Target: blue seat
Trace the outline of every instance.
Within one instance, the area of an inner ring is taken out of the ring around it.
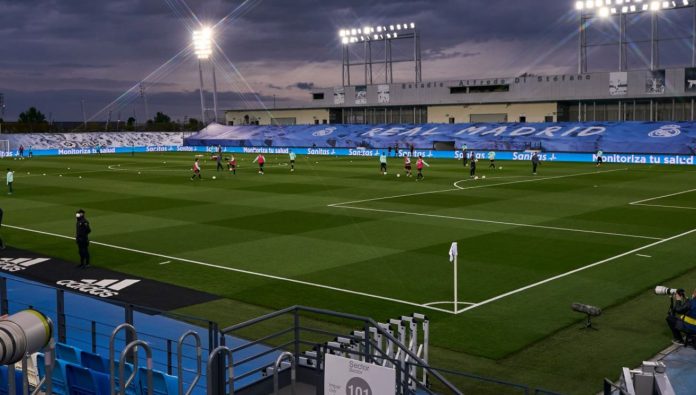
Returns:
[[[9,395],[9,385],[8,376],[9,370],[7,366],[0,366],[0,395]],[[16,390],[14,395],[22,395],[23,382],[22,384],[23,377],[20,370],[15,370],[15,376]]]
[[[174,395],[178,394],[178,380],[176,376],[171,376],[159,371],[153,370],[152,373],[152,381],[153,385],[152,392],[153,395]],[[138,368],[138,376],[140,388],[142,394],[148,394],[147,379],[147,368]]]
[[[88,369],[74,365],[66,365],[66,381],[69,395],[109,395],[109,378],[104,373],[94,372]]]
[[[108,377],[110,374],[110,367],[107,358],[103,357],[100,355],[85,351],[81,351],[82,366],[96,372],[104,373]],[[137,381],[135,378],[132,383],[128,388],[125,395],[136,395]],[[126,364],[124,370],[124,374],[126,378],[132,374],[133,368],[132,364]],[[119,381],[118,362],[115,362],[115,383],[118,387]]]
[[[108,359],[101,356],[100,355],[85,351],[81,351],[81,356],[82,366],[95,371],[108,374],[110,373],[109,368]]]
[[[68,395],[68,391],[65,376],[66,378],[65,368],[66,370],[66,365],[75,365],[59,359],[57,359],[53,368],[52,381],[52,389],[55,395]],[[37,356],[37,368],[39,375],[39,379],[45,377],[45,355],[40,353]]]
[[[82,364],[80,355],[81,351],[74,347],[66,344],[60,343],[56,343],[56,358],[65,361],[78,365]]]

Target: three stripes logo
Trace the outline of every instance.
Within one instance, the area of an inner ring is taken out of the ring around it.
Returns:
[[[62,280],[57,282],[57,284],[74,290],[103,298],[107,298],[117,296],[120,291],[137,283],[141,280],[129,279],[120,280],[112,279],[97,280],[91,279],[83,279],[79,281],[73,280]]]
[[[0,270],[8,272],[13,273],[25,270],[30,267],[50,260],[49,258],[0,258]]]

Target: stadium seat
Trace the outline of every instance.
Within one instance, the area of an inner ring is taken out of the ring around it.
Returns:
[[[53,368],[52,381],[52,389],[55,395],[68,395],[68,390],[66,384],[65,375],[65,371],[66,365],[71,364],[71,363],[57,359]],[[37,356],[37,368],[39,372],[39,378],[43,378],[45,375],[45,358],[44,354],[39,353]]]
[[[110,376],[110,367],[107,358],[103,357],[100,355],[85,351],[81,351],[82,366],[96,372],[102,373]],[[128,388],[125,395],[135,395],[137,386],[137,377]],[[133,366],[127,363],[124,369],[124,374],[126,378],[132,374]],[[115,382],[118,386],[119,383],[118,370],[118,363],[116,360],[114,368],[116,373]]]
[[[61,343],[56,343],[56,358],[65,361],[76,364],[77,365],[81,365],[81,350],[69,345]]]
[[[7,366],[0,366],[0,395],[9,395],[9,387],[8,376],[9,370]],[[15,376],[16,390],[14,395],[22,395],[22,390],[23,386],[22,381],[22,374],[20,370],[15,370]]]
[[[153,384],[152,395],[174,395],[178,394],[178,378],[175,376],[171,376],[159,371],[153,370],[152,373],[152,380]],[[147,380],[147,368],[138,368],[138,377],[142,395],[148,393]]]
[[[85,351],[82,351],[80,355],[83,367],[102,373],[110,374],[110,370],[108,362],[108,359],[101,356],[100,355]]]
[[[109,376],[103,373],[92,371],[86,368],[70,364],[66,366],[66,381],[69,392],[69,395],[109,395]]]

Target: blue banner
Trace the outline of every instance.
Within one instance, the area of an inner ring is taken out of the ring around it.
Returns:
[[[381,149],[398,146],[406,150],[412,145],[419,147],[432,147],[438,143],[454,143],[457,149],[466,144],[470,149],[504,151],[521,151],[533,149],[549,152],[595,152],[600,151],[622,153],[696,155],[696,123],[621,122],[617,123],[542,123],[460,124],[384,125],[322,125],[300,126],[228,126],[213,124],[194,135],[184,139],[184,143],[191,146],[214,145],[245,147],[296,147]]]
[[[324,156],[379,157],[386,150],[374,149],[346,148],[293,148],[271,147],[222,147],[223,153],[250,154],[288,155],[291,150],[298,155]],[[617,153],[604,153],[603,157],[604,163],[631,164],[677,165],[696,165],[696,155],[623,154]],[[167,152],[187,152],[201,154],[213,154],[217,153],[217,147],[211,146],[143,146],[139,147],[127,147],[101,148],[101,154],[121,154]],[[596,154],[586,153],[546,152],[539,152],[540,161],[553,162],[595,162],[597,158]],[[495,160],[508,161],[531,161],[533,151],[494,151],[470,150],[468,154],[474,153],[479,160],[487,160],[491,151],[495,153]],[[33,151],[33,156],[97,155],[97,148],[85,148],[83,149],[63,149],[37,150]],[[415,149],[412,157],[422,156],[427,159],[442,159],[461,160],[463,155],[461,150],[455,151],[443,151]],[[0,157],[19,157],[18,151],[0,152]],[[398,157],[411,156],[409,151],[400,151]]]

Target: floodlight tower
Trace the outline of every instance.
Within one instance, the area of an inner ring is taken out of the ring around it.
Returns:
[[[211,59],[213,52],[213,33],[212,29],[208,27],[205,27],[200,30],[194,31],[193,36],[194,53],[196,54],[198,61],[200,89],[201,111],[201,120],[203,123],[207,123],[204,93],[203,74],[203,60],[211,60],[211,64],[213,83],[213,113],[214,111],[213,121],[217,122],[218,107],[217,100],[217,93],[216,72],[214,63]]]
[[[416,23],[400,23],[387,26],[366,26],[361,28],[339,29],[339,38],[341,42],[343,58],[342,75],[343,86],[351,86],[351,66],[364,66],[364,85],[373,85],[373,65],[378,64],[384,64],[385,70],[384,83],[393,83],[393,63],[400,63],[413,62],[415,71],[415,82],[420,83],[422,79],[422,60],[420,42],[420,33],[416,28]],[[413,40],[413,55],[407,59],[394,60],[392,52],[392,43],[396,40]],[[350,46],[362,44],[364,53],[363,62],[352,63],[350,59]],[[373,45],[380,45],[383,44],[385,56],[384,61],[373,61],[372,50]]]
[[[671,0],[667,1],[647,0],[577,0],[575,6],[580,18],[579,39],[578,73],[587,73],[587,29],[589,21],[596,18],[607,19],[613,16],[619,16],[619,70],[623,71],[627,70],[626,35],[626,19],[628,15],[646,12],[651,12],[651,51],[650,70],[658,69],[660,64],[659,53],[659,40],[658,19],[659,13],[665,10],[671,10],[691,7],[693,11],[692,42],[692,67],[696,67],[696,0]]]

